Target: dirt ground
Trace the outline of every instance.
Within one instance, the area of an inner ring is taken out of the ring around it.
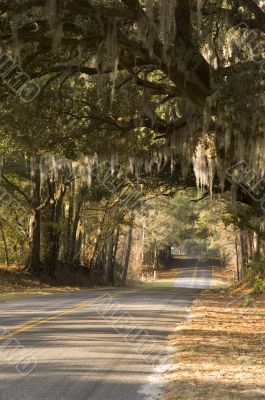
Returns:
[[[172,345],[176,347],[176,353],[173,367],[167,376],[168,384],[165,390],[163,400],[187,399],[206,400],[252,400],[265,399],[265,296],[255,295],[247,286],[236,289],[220,289],[203,292],[191,309],[192,319],[182,325],[171,338]]]

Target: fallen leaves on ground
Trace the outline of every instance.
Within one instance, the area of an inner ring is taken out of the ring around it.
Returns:
[[[163,400],[187,399],[202,400],[252,400],[265,399],[265,296],[251,294],[249,290],[239,291],[223,290],[203,292],[195,303],[191,310],[193,318],[181,326],[172,337],[172,343],[176,349],[174,365],[167,377],[169,381]]]
[[[35,278],[25,272],[22,267],[15,265],[7,266],[0,266],[0,300],[7,300],[22,297],[26,295],[31,295],[46,294],[56,292],[61,292],[79,290],[78,285],[74,286],[57,283],[54,281],[48,281],[47,279]]]

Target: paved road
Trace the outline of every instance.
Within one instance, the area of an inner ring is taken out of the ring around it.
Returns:
[[[159,388],[154,373],[154,364],[158,372],[161,368],[161,363],[167,364],[168,348],[168,337],[174,330],[177,324],[182,322],[188,315],[187,308],[198,294],[198,289],[166,288],[123,290],[122,289],[85,291],[74,293],[43,296],[1,303],[0,362],[0,400],[149,400],[155,400]],[[195,270],[183,272],[193,278],[192,285],[196,286]],[[209,271],[203,278],[203,284],[211,277]]]
[[[212,271],[210,267],[201,263],[195,263],[194,267],[185,267],[180,270],[173,287],[178,288],[203,289],[207,289],[211,287],[212,277]]]

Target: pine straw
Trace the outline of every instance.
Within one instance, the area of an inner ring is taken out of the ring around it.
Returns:
[[[172,343],[176,349],[175,364],[168,376],[169,382],[163,400],[183,399],[218,400],[265,399],[265,297],[252,295],[246,287],[244,290],[232,290],[207,291],[202,294],[191,309],[193,319],[181,326],[172,337]]]

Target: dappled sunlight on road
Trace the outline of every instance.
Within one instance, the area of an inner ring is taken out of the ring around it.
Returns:
[[[139,393],[145,393],[150,389],[146,385],[149,378],[153,376],[155,369],[164,360],[168,364],[168,336],[173,334],[176,324],[182,323],[188,314],[187,309],[197,295],[185,289],[178,291],[172,288],[146,288],[142,290],[125,289],[86,291],[64,295],[52,295],[2,304],[3,316],[2,321],[11,333],[13,342],[9,344],[5,356],[0,358],[0,400],[62,400],[82,399],[97,400],[106,398],[110,400],[134,400],[139,398]],[[36,365],[29,375],[23,377],[17,372],[16,363],[10,362],[8,357],[14,351],[13,361],[21,360],[26,352],[36,361]],[[40,323],[31,323],[37,319]],[[143,394],[140,398],[146,399]]]

